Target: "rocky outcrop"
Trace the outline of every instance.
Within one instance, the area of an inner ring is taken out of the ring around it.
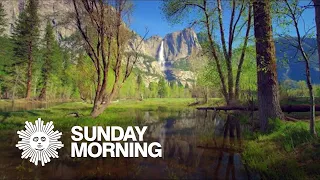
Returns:
[[[54,26],[56,30],[57,34],[60,38],[64,37],[68,37],[76,31],[76,27],[74,25],[73,21],[70,17],[73,11],[73,6],[71,0],[39,0],[39,11],[41,26],[41,30],[43,30],[45,26],[47,20],[50,20]],[[27,1],[25,0],[1,0],[4,6],[5,11],[7,15],[6,18],[9,24],[6,29],[6,34],[11,34],[13,30],[13,27],[19,15],[23,10]]]
[[[158,57],[158,53],[162,39],[160,36],[153,36],[149,38],[144,42],[144,49],[145,49],[144,53],[156,58]]]
[[[193,84],[192,82],[195,80],[195,74],[191,71],[174,70],[173,70],[172,72],[176,79],[184,85],[187,85],[187,83],[190,88]]]
[[[164,39],[164,50],[165,56],[167,61],[173,61],[188,57],[194,50],[196,52],[202,49],[198,41],[196,33],[190,28],[188,28],[181,31],[170,33],[172,34],[167,34]]]
[[[190,27],[181,31],[175,32],[168,34],[163,38],[157,36],[153,36],[143,41],[141,37],[137,35],[135,38],[130,41],[128,51],[132,50],[138,50],[139,53],[152,57],[151,61],[154,61],[151,63],[146,61],[146,59],[138,62],[137,64],[137,68],[147,73],[152,74],[163,76],[170,80],[174,79],[180,82],[184,85],[188,84],[190,87],[195,77],[192,72],[185,69],[180,69],[171,65],[174,64],[179,64],[180,61],[188,61],[189,57],[193,52],[196,53],[201,51],[201,47],[198,41],[196,33]],[[163,43],[163,54],[166,64],[165,72],[163,72],[163,68],[156,62],[160,60],[159,56],[160,48],[162,41]],[[150,77],[149,76],[149,80],[155,81],[160,78]],[[137,49],[137,45],[141,42],[139,49]],[[150,66],[153,68],[146,68]]]
[[[168,34],[163,38],[159,36],[152,36],[149,38],[143,41],[139,49],[139,52],[158,59],[160,46],[162,41],[164,42],[164,52],[165,60],[170,62],[171,61],[176,61],[187,57],[190,56],[193,51],[197,52],[201,50],[201,47],[198,41],[197,36],[193,29],[189,28],[186,28],[186,29]],[[141,41],[141,37],[136,37],[134,41]],[[134,48],[133,42],[131,42],[130,46]]]

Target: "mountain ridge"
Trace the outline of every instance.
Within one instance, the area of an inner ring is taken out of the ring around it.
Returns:
[[[159,55],[160,42],[165,41],[164,46],[165,57],[166,61],[176,61],[182,58],[186,58],[190,55],[191,49],[197,49],[201,48],[199,44],[197,44],[197,37],[193,30],[189,29],[185,29],[177,32],[170,33],[163,37],[155,35],[143,41],[143,43],[139,53],[144,54],[140,59],[140,63],[138,63],[137,67],[140,71],[145,73],[146,78],[150,81],[158,81],[161,76],[166,77],[165,73],[160,71],[161,67],[157,62]],[[47,19],[50,19],[55,30],[58,39],[61,40],[68,38],[77,31],[75,23],[72,19],[73,5],[71,0],[41,0],[39,3],[39,13],[41,25],[40,29],[43,34]],[[19,15],[23,10],[26,4],[26,0],[2,0],[9,24],[5,32],[8,35],[12,34],[14,25]],[[128,47],[126,48],[128,51],[136,49],[135,44],[143,39],[138,35],[128,43]],[[185,84],[187,80],[177,77],[177,81],[183,82]],[[175,74],[186,74],[185,72],[181,72],[178,69],[174,69],[174,72],[180,72]],[[192,75],[192,72],[187,72],[189,79]],[[150,74],[155,76],[151,78]],[[188,43],[191,39],[192,43]],[[170,66],[171,62],[167,64]]]

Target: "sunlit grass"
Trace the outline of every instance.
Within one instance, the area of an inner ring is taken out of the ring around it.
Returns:
[[[101,115],[96,118],[91,118],[90,113],[92,108],[92,104],[90,104],[79,102],[72,102],[59,105],[46,109],[40,109],[24,111],[6,112],[0,112],[0,129],[18,129],[24,126],[24,121],[34,121],[40,117],[45,121],[53,121],[56,127],[64,129],[69,129],[75,125],[84,125],[88,126],[99,125],[116,125],[120,126],[135,125],[137,122],[137,117],[142,116],[141,110],[158,111],[164,112],[158,114],[160,115],[166,116],[165,112],[171,112],[188,109],[188,105],[194,101],[193,99],[175,98],[156,98],[154,99],[146,99],[142,101],[132,100],[121,101],[112,103]],[[72,117],[70,114],[75,112],[79,114],[79,118]]]
[[[242,156],[244,163],[252,170],[260,174],[261,178],[266,179],[304,179],[309,178],[316,179],[320,179],[320,143],[318,139],[309,134],[309,126],[308,122],[286,122],[275,120],[270,122],[271,131],[266,134],[247,132],[242,133],[247,138]],[[85,126],[114,125],[120,126],[139,125],[139,119],[143,119],[144,114],[143,111],[149,111],[152,116],[162,119],[165,117],[174,116],[173,112],[177,112],[196,108],[193,106],[191,107],[187,106],[196,100],[192,99],[168,98],[163,99],[159,98],[154,99],[146,99],[142,101],[132,100],[121,101],[112,103],[99,117],[93,119],[90,115],[92,104],[77,102],[72,102],[59,105],[46,109],[40,109],[27,111],[5,112],[0,112],[0,132],[5,133],[6,131],[11,132],[20,129],[24,126],[25,121],[35,121],[39,116],[45,121],[53,121],[57,129],[68,133],[73,125]],[[212,133],[199,138],[199,142],[204,143],[211,141]],[[239,116],[240,123],[247,124],[248,120]],[[75,112],[79,113],[80,117],[78,118],[68,115]],[[318,138],[320,135],[320,122],[317,122],[317,126]],[[215,100],[211,100],[210,104],[214,104]],[[175,178],[175,174],[171,174],[171,178]],[[7,138],[4,134],[0,139]]]
[[[253,139],[247,142],[245,146],[245,149],[242,155],[244,161],[253,171],[258,172],[263,179],[302,179],[320,177],[319,171],[314,166],[320,168],[320,158],[314,159],[311,158],[307,160],[305,152],[307,152],[311,149],[318,149],[313,151],[312,155],[318,151],[320,155],[320,148],[314,148],[314,144],[319,144],[319,140],[317,138],[310,135],[307,122],[281,122],[277,119],[271,123],[273,127],[273,131],[267,134],[259,134],[261,133],[252,134]],[[317,123],[318,137],[320,134],[320,123]],[[311,164],[303,164],[299,162],[308,162]]]

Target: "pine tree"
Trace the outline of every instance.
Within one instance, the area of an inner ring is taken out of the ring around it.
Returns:
[[[137,86],[137,91],[139,95],[140,100],[143,100],[144,91],[145,89],[145,85],[144,85],[142,77],[140,73],[139,73],[137,77],[137,82],[136,80]]]
[[[0,35],[2,35],[4,33],[7,21],[5,17],[6,17],[6,15],[3,4],[0,2]]]
[[[159,86],[158,90],[158,94],[160,98],[164,98],[168,96],[168,86],[164,78],[161,78],[159,81],[158,86]]]
[[[14,43],[14,52],[16,59],[15,65],[23,65],[27,64],[27,70],[26,77],[27,75],[26,88],[26,99],[29,99],[31,96],[32,78],[32,74],[34,62],[34,58],[37,47],[37,43],[39,35],[39,27],[38,4],[38,0],[29,0],[27,5],[24,11],[20,14],[15,26],[12,38]]]
[[[150,82],[149,85],[149,92],[150,90],[149,98],[156,98],[158,94],[158,89],[157,91],[158,87],[157,84],[154,82]]]
[[[54,34],[54,30],[52,26],[50,21],[48,20],[45,31],[45,34],[43,42],[46,44],[44,44],[43,55],[43,62],[41,70],[42,82],[42,88],[39,97],[40,101],[46,99],[47,89],[49,79],[53,71],[57,69],[56,67],[58,62],[60,62],[60,59],[59,54],[61,54],[59,51],[59,46],[57,42]]]

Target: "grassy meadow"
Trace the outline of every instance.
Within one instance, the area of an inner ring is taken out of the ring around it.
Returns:
[[[243,132],[244,145],[242,155],[242,162],[252,171],[259,174],[262,179],[306,179],[304,178],[316,179],[320,178],[320,174],[318,170],[320,167],[320,140],[308,134],[308,121],[292,122],[274,120],[270,122],[273,130],[268,133],[263,134],[259,132]],[[112,103],[101,116],[93,119],[90,115],[92,104],[80,102],[70,102],[43,109],[38,109],[22,111],[4,112],[0,112],[0,128],[1,140],[5,140],[7,136],[12,136],[13,131],[23,128],[25,121],[34,121],[40,117],[46,122],[53,121],[56,129],[67,132],[75,125],[86,126],[112,125],[123,126],[136,125],[143,124],[142,120],[144,115],[144,110],[158,115],[160,120],[170,117],[174,112],[194,110],[196,106],[188,106],[195,101],[190,98],[155,98],[153,99],[146,99],[142,101],[132,100],[126,100]],[[211,99],[208,105],[220,104],[221,99]],[[1,100],[0,105],[10,105],[11,102]],[[317,132],[320,132],[320,122],[317,120]],[[249,123],[241,119],[240,123]],[[76,112],[80,117],[73,117]]]

